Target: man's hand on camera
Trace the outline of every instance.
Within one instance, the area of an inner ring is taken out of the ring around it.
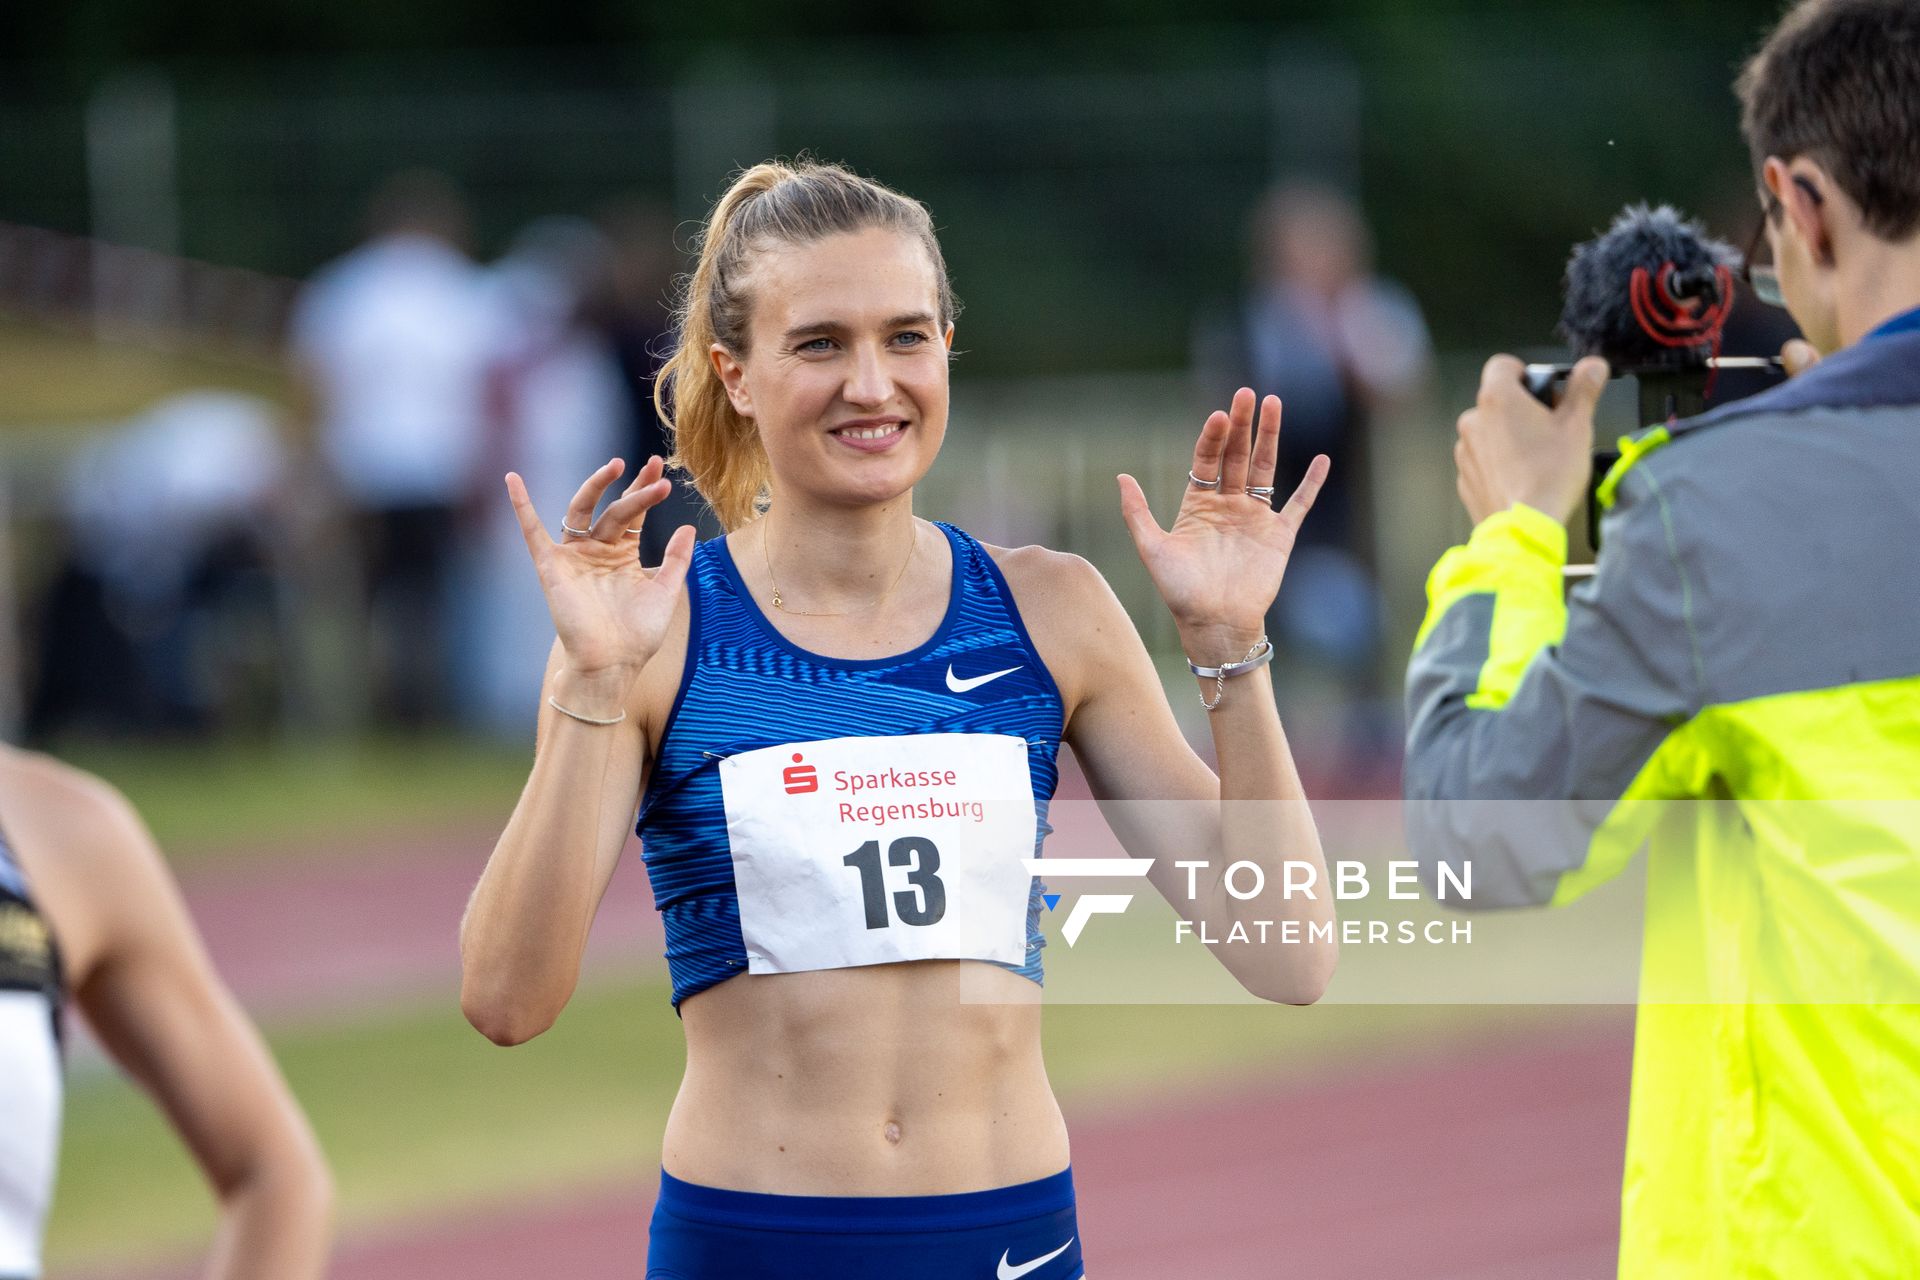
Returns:
[[[1475,407],[1460,415],[1455,450],[1459,494],[1474,524],[1521,502],[1563,523],[1570,519],[1585,492],[1591,470],[1594,410],[1610,373],[1605,360],[1588,356],[1573,367],[1560,405],[1550,410],[1527,391],[1522,381],[1523,363],[1504,353],[1486,362]]]
[[[1804,339],[1796,338],[1786,342],[1781,351],[1780,356],[1784,370],[1789,377],[1796,377],[1819,362],[1821,356],[1817,349]]]

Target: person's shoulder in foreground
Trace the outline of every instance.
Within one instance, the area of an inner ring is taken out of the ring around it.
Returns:
[[[259,1035],[212,968],[177,887],[143,822],[127,799],[102,779],[47,756],[3,746],[0,750],[0,823],[57,946],[65,988],[105,1049],[163,1108],[221,1203],[221,1223],[209,1275],[220,1280],[269,1275],[296,1280],[324,1273],[332,1195],[330,1177],[316,1141]]]

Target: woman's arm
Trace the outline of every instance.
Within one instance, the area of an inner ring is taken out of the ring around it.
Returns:
[[[1299,919],[1302,943],[1219,946],[1214,953],[1247,990],[1267,1000],[1311,1004],[1322,993],[1335,965],[1337,943],[1306,942],[1307,922],[1334,920],[1318,836],[1273,703],[1272,685],[1264,669],[1229,681],[1224,702],[1209,718],[1221,769],[1217,777],[1183,737],[1147,650],[1120,602],[1094,567],[1080,558],[1042,552],[1052,564],[1008,575],[1028,581],[1021,605],[1071,707],[1066,736],[1111,829],[1130,855],[1155,860],[1148,878],[1186,920],[1205,925],[1208,937],[1226,937],[1235,921]],[[1236,860],[1259,865],[1267,888],[1257,897],[1243,902],[1225,893],[1223,871]],[[1314,867],[1317,898],[1282,898],[1286,860]],[[1181,861],[1206,861],[1207,868],[1195,872],[1193,897]],[[1025,548],[1010,557],[1032,556]]]
[[[44,883],[68,960],[74,999],[107,1052],[160,1104],[219,1199],[221,1221],[208,1273],[212,1280],[243,1280],[254,1277],[317,1280],[324,1273],[330,1229],[331,1182],[309,1126],[255,1029],[212,969],[172,878],[143,823],[123,797],[102,781],[50,760],[23,757],[8,767],[30,773],[9,790],[9,828],[57,852],[37,881]]]
[[[1298,921],[1299,941],[1217,947],[1218,958],[1250,992],[1270,1000],[1310,1004],[1323,993],[1337,961],[1333,903],[1318,835],[1276,709],[1267,669],[1229,679],[1221,691],[1211,679],[1197,682],[1203,700],[1221,699],[1209,719],[1220,769],[1217,777],[1185,742],[1134,623],[1097,571],[1082,559],[1049,554],[1048,585],[1033,593],[1069,658],[1062,685],[1071,709],[1066,735],[1107,820],[1129,854],[1155,859],[1149,878],[1185,918],[1224,938],[1239,920]],[[1326,462],[1317,458],[1291,501],[1278,513],[1244,488],[1271,484],[1278,448],[1279,404],[1270,397],[1255,435],[1253,393],[1242,390],[1229,413],[1212,415],[1196,447],[1193,469],[1201,478],[1221,477],[1219,490],[1190,488],[1171,532],[1158,529],[1133,479],[1122,477],[1123,511],[1151,575],[1174,614],[1185,653],[1207,667],[1242,659],[1259,639],[1297,530],[1325,474]],[[1244,860],[1264,873],[1265,892],[1243,902],[1226,891],[1225,870]],[[1290,862],[1295,883],[1312,876],[1313,893],[1285,894]],[[1191,872],[1175,863],[1205,861]]]
[[[550,1027],[573,992],[592,919],[612,874],[646,776],[645,723],[651,684],[642,674],[673,630],[693,541],[690,527],[677,531],[658,570],[641,569],[634,539],[627,533],[669,490],[656,457],[595,522],[591,513],[622,469],[617,460],[598,470],[578,491],[563,523],[592,533],[556,542],[548,535],[517,476],[509,476],[509,490],[556,625],[557,639],[544,682],[535,760],[528,782],[470,900],[461,931],[462,1009],[475,1027],[499,1045],[520,1044]]]
[[[623,848],[647,774],[640,711],[622,690],[598,688],[569,670],[557,643],[542,684],[534,764],[521,796],[472,895],[460,930],[463,1011],[472,1025],[498,1045],[520,1044],[549,1028],[573,993],[591,923]],[[585,724],[554,711],[547,698],[594,718],[614,718],[626,709],[627,720],[609,727]]]

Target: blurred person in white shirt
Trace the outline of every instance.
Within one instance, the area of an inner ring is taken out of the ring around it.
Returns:
[[[1273,606],[1268,632],[1290,658],[1311,663],[1333,680],[1311,682],[1314,688],[1338,688],[1344,705],[1336,783],[1361,782],[1400,752],[1399,729],[1379,675],[1383,622],[1374,551],[1369,436],[1379,414],[1419,399],[1433,374],[1431,340],[1418,304],[1404,287],[1375,273],[1370,232],[1359,208],[1343,192],[1312,180],[1294,180],[1272,188],[1254,210],[1250,223],[1251,278],[1237,305],[1196,330],[1195,367],[1200,393],[1210,404],[1242,384],[1270,388],[1282,397],[1284,418],[1279,475],[1283,494],[1319,452],[1332,458],[1332,470],[1290,566],[1289,589]],[[1296,723],[1315,719],[1304,706],[1288,706]]]
[[[36,606],[38,662],[26,725],[30,738],[43,741],[66,731],[201,732],[235,728],[249,716],[258,728],[283,699],[287,608],[279,562],[286,536],[286,483],[291,467],[274,405],[256,396],[208,387],[168,396],[124,424],[90,439],[69,462],[59,504],[61,542],[56,569]]]
[[[373,691],[379,712],[412,726],[438,719],[446,709],[447,601],[461,512],[474,493],[482,460],[488,364],[498,338],[481,272],[466,253],[469,232],[465,208],[450,182],[434,173],[407,173],[391,179],[373,200],[367,241],[317,272],[297,304],[290,335],[293,357],[309,398],[315,443],[357,525],[371,626]]]
[[[496,327],[481,475],[494,484],[509,470],[520,474],[534,499],[562,508],[578,486],[578,477],[627,450],[630,407],[616,351],[598,322],[611,288],[611,247],[597,227],[581,217],[549,216],[527,225],[488,274],[489,311]],[[489,502],[478,515],[477,536],[463,549],[459,603],[459,703],[464,717],[501,733],[531,734],[535,718],[526,703],[525,686],[544,669],[555,635],[537,577],[526,572],[524,536],[510,506]],[[648,455],[642,453],[632,464],[636,472]]]

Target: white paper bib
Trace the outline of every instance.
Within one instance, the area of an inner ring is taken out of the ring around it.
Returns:
[[[1016,965],[1025,960],[1031,875],[1020,862],[1033,857],[1037,829],[1027,746],[1022,738],[999,734],[943,733],[817,740],[749,751],[724,759],[719,766],[748,970],[755,974],[808,971],[925,959],[980,959]]]

